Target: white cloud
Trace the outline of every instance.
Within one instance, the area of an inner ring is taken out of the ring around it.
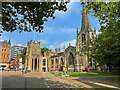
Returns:
[[[72,0],[71,2],[67,4],[67,11],[66,12],[62,11],[60,11],[56,10],[55,13],[56,18],[65,18],[70,17],[68,16],[72,13],[76,13],[76,12],[80,13],[80,10],[78,9],[80,9],[76,2],[80,2],[81,1],[76,1]],[[80,6],[80,3],[79,4]]]
[[[59,43],[54,43],[54,44],[49,46],[48,48],[52,50],[53,52],[56,48],[60,48],[61,51],[65,51],[63,50],[68,47],[70,43],[71,46],[76,46],[76,39],[74,39],[70,41],[66,41],[58,44]]]
[[[61,31],[61,33],[75,33],[76,31],[76,29],[74,28],[62,28]]]
[[[49,42],[45,40],[41,39],[42,40],[38,40],[43,44],[48,44]]]
[[[61,11],[56,10],[55,13],[55,17],[58,18],[62,18],[62,17],[67,15],[67,12]]]
[[[57,33],[61,34],[66,33],[71,34],[72,33],[76,33],[76,29],[74,28],[63,28],[51,27],[45,27],[45,28],[44,32],[48,34],[59,34]]]
[[[80,0],[70,0],[70,2],[80,2]]]

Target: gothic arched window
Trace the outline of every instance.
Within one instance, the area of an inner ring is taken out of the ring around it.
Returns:
[[[52,65],[54,64],[53,58],[51,61]]]
[[[58,59],[56,59],[56,67],[58,67]]]
[[[74,65],[74,57],[72,53],[70,52],[68,60],[70,61],[68,61],[69,65]]]
[[[94,34],[92,32],[92,39],[94,39]]]
[[[64,64],[63,58],[61,58],[61,66],[65,65]]]
[[[85,34],[82,34],[82,41],[83,43],[86,39]]]

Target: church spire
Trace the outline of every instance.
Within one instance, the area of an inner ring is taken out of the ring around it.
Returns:
[[[78,29],[77,27],[76,31],[77,37],[78,35]]]
[[[89,20],[88,15],[85,11],[85,3],[83,3],[82,10],[82,24],[81,31],[91,31],[92,30],[90,25],[90,21]]]

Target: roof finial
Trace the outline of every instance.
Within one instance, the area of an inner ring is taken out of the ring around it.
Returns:
[[[94,32],[96,32],[96,28],[94,26]]]
[[[78,36],[78,27],[76,31],[76,32]]]
[[[71,46],[71,43],[69,43],[69,46]]]

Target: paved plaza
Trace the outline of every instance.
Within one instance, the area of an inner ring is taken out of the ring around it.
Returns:
[[[120,78],[119,76],[81,76],[83,77],[79,77],[79,79],[76,79],[79,81],[91,86],[95,88],[115,88],[120,89],[120,80],[119,82]]]
[[[83,88],[83,86],[82,85],[78,85],[78,86],[72,83],[71,83],[64,79],[59,78],[61,77],[56,77],[53,75],[47,72],[46,73],[42,73],[42,74],[41,76],[39,72],[33,72],[25,74],[20,73],[22,72],[16,71],[18,72],[12,71],[9,72],[5,71],[3,72],[2,73],[2,88]]]
[[[12,77],[6,76],[4,77],[3,78],[3,83],[2,87],[5,88],[69,88],[69,87],[73,88],[75,87],[68,84],[57,82],[52,81],[52,80],[40,78],[32,77],[24,77],[14,76]]]
[[[98,88],[111,88],[120,89],[119,77],[117,76],[88,76],[72,77],[66,77],[64,78],[60,77],[56,77],[52,74],[51,74],[48,72],[42,73],[42,75],[38,72],[32,72],[25,74],[23,74],[19,71],[15,71],[17,72],[13,71],[7,72],[8,71],[3,71],[2,74],[2,88],[89,88],[93,89]]]

